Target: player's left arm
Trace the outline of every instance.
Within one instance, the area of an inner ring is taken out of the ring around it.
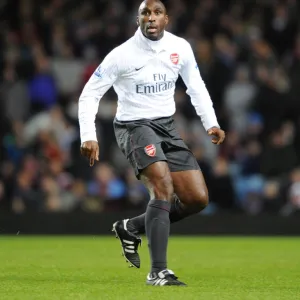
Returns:
[[[213,136],[212,143],[219,145],[224,141],[225,137],[225,133],[219,126],[211,98],[206,87],[204,82],[200,74],[198,66],[192,49],[189,43],[186,41],[183,60],[184,60],[180,73],[181,76],[187,88],[187,94],[191,97],[191,101],[195,109],[197,114],[201,119],[203,125],[205,129],[210,136]]]

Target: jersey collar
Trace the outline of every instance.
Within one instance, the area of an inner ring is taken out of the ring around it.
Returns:
[[[158,53],[164,50],[166,50],[166,30],[164,34],[164,35],[161,39],[157,41],[153,41],[149,39],[146,38],[141,31],[140,27],[136,30],[135,36],[139,44],[145,49],[150,49]]]

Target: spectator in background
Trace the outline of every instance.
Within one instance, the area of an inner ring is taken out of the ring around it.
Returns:
[[[246,141],[245,148],[240,158],[240,166],[235,183],[236,193],[238,197],[239,203],[239,207],[246,210],[250,212],[253,208],[251,204],[253,204],[254,199],[258,204],[260,195],[263,193],[264,185],[264,179],[261,175],[260,169],[261,163],[261,147],[258,141],[254,140]]]
[[[136,209],[145,210],[146,207],[149,199],[149,195],[148,192],[145,187],[141,182],[136,179],[136,176],[132,167],[128,168],[125,174],[125,180],[127,187],[127,195],[129,207],[132,208]]]
[[[291,186],[289,190],[289,197],[288,199],[295,211],[300,209],[300,168],[296,169],[291,173]]]
[[[5,206],[6,199],[5,198],[5,189],[4,184],[0,179],[0,208]]]
[[[256,140],[250,140],[245,142],[245,150],[240,160],[241,168],[241,174],[244,176],[255,176],[260,174],[261,158],[262,151],[260,143]]]
[[[44,202],[43,210],[51,212],[67,212],[74,211],[78,207],[80,199],[72,194],[69,188],[71,182],[67,182],[68,189],[63,186],[61,180],[58,183],[55,177],[50,175],[46,175],[41,179],[41,184],[43,195],[41,198]]]
[[[54,79],[50,73],[50,67],[48,58],[39,53],[35,59],[35,66],[36,70],[35,74],[32,79],[29,83],[29,96],[31,100],[31,109],[33,114],[49,109],[55,105],[57,101],[57,91]]]
[[[224,103],[226,112],[229,117],[229,130],[233,130],[237,131],[239,135],[245,134],[246,130],[249,107],[250,109],[256,92],[256,88],[254,84],[250,80],[250,76],[249,71],[246,66],[240,66],[236,71],[234,80],[227,87],[225,91],[224,99]]]
[[[298,165],[299,161],[293,144],[294,134],[294,130],[293,125],[288,123],[272,133],[270,137],[266,147],[263,152],[262,157],[261,172],[264,176],[274,178],[279,178],[282,176],[286,175]]]
[[[298,119],[300,114],[300,103],[299,99],[300,91],[300,34],[298,34],[295,40],[294,46],[290,51],[288,58],[288,64],[290,72],[290,88],[289,95],[291,103],[290,108],[290,117],[295,121],[293,122],[297,122]]]
[[[263,194],[263,205],[260,210],[262,210],[269,213],[274,213],[278,212],[281,208],[283,202],[281,190],[281,186],[279,181],[274,180],[270,180],[265,183]]]
[[[265,35],[267,39],[273,46],[278,56],[281,57],[286,53],[286,50],[292,47],[295,37],[297,26],[297,17],[289,9],[288,5],[279,3],[273,6],[273,10],[265,19]],[[292,6],[292,1],[289,1],[291,6]]]
[[[122,207],[122,201],[126,195],[126,187],[123,181],[116,176],[111,166],[105,163],[101,163],[95,167],[94,179],[88,185],[88,191],[89,195],[97,196],[103,201],[107,209],[117,209]]]
[[[0,170],[0,181],[2,182],[3,186],[3,192],[2,199],[0,203],[0,207],[3,209],[7,210],[11,210],[12,209],[11,204],[11,200],[13,197],[14,192],[15,178],[14,179],[15,173],[15,168],[12,162],[5,162],[1,165]]]
[[[12,122],[19,121],[24,121],[28,118],[30,110],[30,104],[29,93],[27,85],[25,81],[17,77],[17,73],[13,66],[7,66],[3,73],[3,80],[0,86],[0,92],[2,100],[2,108],[1,110],[4,114],[2,120],[7,119]]]
[[[211,182],[210,198],[212,203],[215,204],[218,208],[223,209],[229,210],[234,208],[235,204],[235,194],[232,179],[229,173],[229,168],[228,161],[220,157],[216,162],[213,170],[213,174]]]
[[[15,122],[11,122],[12,127],[10,131],[6,133],[2,140],[3,153],[6,158],[10,161],[11,161],[16,165],[20,164],[21,160],[22,160],[24,155],[26,152],[26,143],[24,139],[23,132],[23,125],[21,122],[17,121]]]
[[[281,213],[282,215],[287,216],[296,212],[300,210],[300,168],[295,168],[290,174],[290,185],[288,191],[288,198],[287,202],[283,208],[282,207]]]
[[[281,124],[287,118],[288,114],[289,103],[288,98],[289,84],[287,79],[285,75],[280,68],[273,68],[269,69],[263,65],[259,65],[256,70],[257,71],[256,75],[258,80],[259,86],[253,105],[253,110],[261,115],[264,121],[264,134],[269,134],[273,131],[277,129]]]
[[[17,175],[15,184],[14,189],[14,193],[12,205],[13,211],[17,213],[21,213],[25,211],[31,211],[36,212],[40,211],[43,204],[41,201],[42,197],[41,191],[37,189],[38,183],[38,175],[39,165],[36,159],[29,155],[24,158],[21,167]]]

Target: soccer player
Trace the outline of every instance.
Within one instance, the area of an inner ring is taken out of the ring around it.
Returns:
[[[118,96],[118,106],[114,124],[115,135],[118,145],[134,169],[137,177],[142,181],[148,190],[151,198],[144,214],[131,219],[117,221],[113,226],[116,236],[120,239],[124,256],[135,267],[140,268],[138,248],[141,242],[140,234],[146,233],[151,259],[151,269],[146,281],[148,285],[164,286],[169,285],[184,285],[167,266],[167,248],[170,224],[181,220],[204,209],[208,203],[208,191],[202,174],[195,158],[178,133],[172,117],[175,112],[174,94],[176,82],[180,74],[187,87],[187,92],[207,132],[212,138],[213,143],[219,145],[224,141],[225,133],[220,129],[209,94],[202,79],[190,43],[164,30],[168,22],[168,16],[164,4],[159,0],[144,0],[139,7],[137,20],[138,28],[134,36],[108,54],[84,87],[79,100],[79,118],[81,138],[81,154],[89,158],[91,167],[99,157],[99,151],[94,120],[101,98],[112,85]]]

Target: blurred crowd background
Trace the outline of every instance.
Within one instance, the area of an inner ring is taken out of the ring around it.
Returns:
[[[86,159],[80,157],[80,144],[77,114],[79,96],[85,83],[108,52],[133,35],[136,29],[135,21],[140,0],[87,0],[83,1],[67,0],[36,1],[32,0],[1,0],[0,6],[0,209],[20,213],[28,211],[45,212],[65,212],[80,211],[93,212],[143,209],[148,201],[147,192],[134,175],[129,165],[116,145],[112,124],[117,104],[116,94],[111,89],[101,101],[96,122],[100,145],[100,162],[90,169]],[[181,134],[196,156],[205,176],[210,192],[210,205],[203,213],[212,214],[222,211],[230,211],[254,215],[264,212],[286,216],[296,213],[300,205],[300,6],[296,0],[277,1],[273,0],[172,0],[167,3],[171,20],[168,30],[185,38],[192,44],[200,71],[212,98],[221,126],[227,133],[227,139],[224,145],[217,147],[212,144],[185,93],[185,85],[179,79],[176,94],[177,111],[175,118]]]

